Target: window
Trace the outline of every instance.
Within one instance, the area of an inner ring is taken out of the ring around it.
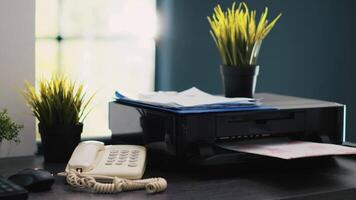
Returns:
[[[154,87],[155,45],[154,37],[157,29],[156,24],[156,0],[150,0],[62,0],[36,0],[36,79],[49,78],[53,73],[62,72],[72,79],[84,84],[89,94],[97,93],[91,105],[93,109],[85,121],[83,135],[85,137],[111,135],[108,126],[108,102],[112,100],[115,90],[119,90],[125,93],[131,94],[140,92],[153,91]]]

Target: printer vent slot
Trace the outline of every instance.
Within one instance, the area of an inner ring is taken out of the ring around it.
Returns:
[[[284,135],[292,133],[299,133],[305,131],[305,113],[302,111],[294,111],[284,112],[280,111],[278,112],[263,112],[247,114],[246,113],[240,114],[230,114],[220,115],[216,117],[216,133],[215,135],[217,139],[226,137],[249,138],[269,137],[273,135]]]
[[[258,124],[265,124],[269,121],[274,120],[279,120],[294,119],[295,117],[294,113],[272,113],[274,114],[269,114],[251,115],[231,116],[229,117],[228,122],[229,123],[235,123],[246,122],[255,121],[257,125]]]
[[[239,141],[255,139],[262,139],[276,137],[294,137],[299,134],[297,133],[292,133],[288,134],[244,134],[236,136],[230,136],[218,137],[216,140],[216,142],[230,142]]]
[[[268,121],[264,119],[260,119],[255,121],[257,125],[258,124],[266,124],[267,122]]]

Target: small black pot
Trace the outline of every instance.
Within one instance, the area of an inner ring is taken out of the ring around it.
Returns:
[[[49,127],[45,127],[40,124],[38,126],[41,138],[43,149],[44,158],[45,162],[50,163],[67,163],[70,158],[73,151],[80,141],[83,128],[83,124],[81,122],[80,124],[66,127],[61,126]]]
[[[257,79],[257,78],[259,71],[259,67],[258,65],[246,66],[237,66],[221,65],[220,68],[221,75],[222,77],[225,94],[226,97],[246,97],[253,98],[253,97],[255,90]]]

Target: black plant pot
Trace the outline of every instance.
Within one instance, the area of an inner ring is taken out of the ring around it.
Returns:
[[[38,123],[39,131],[41,136],[44,158],[45,162],[50,163],[67,163],[70,158],[73,151],[80,141],[81,135],[83,129],[83,125],[81,122],[80,124],[66,127],[61,126],[51,127],[45,127]]]
[[[221,65],[220,68],[221,75],[222,77],[225,94],[226,97],[246,97],[253,98],[255,90],[257,79],[257,78],[259,71],[259,67],[258,65],[246,66],[237,66]]]

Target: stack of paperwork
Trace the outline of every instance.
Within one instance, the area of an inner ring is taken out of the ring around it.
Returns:
[[[221,96],[212,95],[194,87],[187,90],[180,92],[154,92],[139,94],[137,98],[133,98],[127,97],[123,95],[117,91],[115,95],[116,101],[137,106],[147,107],[169,111],[179,113],[201,113],[210,112],[233,111],[251,110],[270,109],[274,109],[266,106],[262,106],[262,103],[260,99],[244,98],[228,98]]]

